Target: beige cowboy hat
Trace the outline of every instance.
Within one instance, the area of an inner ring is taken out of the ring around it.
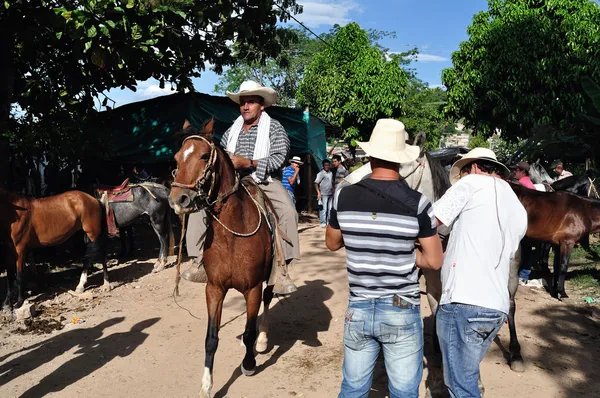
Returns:
[[[502,172],[502,176],[505,180],[509,177],[510,173],[509,169],[503,164],[497,161],[497,158],[495,154],[492,150],[485,148],[475,148],[462,156],[459,160],[454,163],[450,171],[450,181],[452,185],[460,179],[460,172],[463,167],[477,160],[486,160],[499,166]]]
[[[299,156],[294,156],[288,161],[291,163],[297,163],[295,164],[303,165],[304,163]]]
[[[258,83],[250,80],[243,82],[240,87],[239,92],[236,93],[232,92],[226,91],[227,96],[236,103],[240,104],[240,96],[250,96],[254,95],[262,97],[264,100],[264,104],[265,108],[270,106],[277,102],[278,98],[277,93],[271,88],[262,86]]]
[[[394,119],[380,119],[379,118],[368,142],[358,142],[357,144],[366,152],[368,156],[395,163],[405,163],[413,161],[417,159],[421,152],[421,148],[417,146],[406,145],[406,131],[403,123]]]

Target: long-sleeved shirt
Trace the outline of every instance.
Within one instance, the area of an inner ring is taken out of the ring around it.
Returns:
[[[288,154],[290,146],[289,138],[283,126],[276,120],[271,118],[269,133],[270,145],[269,156],[265,158],[259,159],[256,167],[256,175],[261,181],[265,181],[269,176],[281,180],[281,172]],[[238,138],[234,155],[243,157],[254,161],[254,148],[257,140],[258,130],[258,125],[256,124],[249,128],[247,132],[241,131]],[[224,133],[221,139],[221,146],[226,149],[231,127]]]

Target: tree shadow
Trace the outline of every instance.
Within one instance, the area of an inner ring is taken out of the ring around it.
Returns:
[[[76,347],[80,348],[73,354],[77,356],[63,364],[22,394],[22,398],[40,397],[53,392],[57,392],[98,370],[116,357],[125,357],[129,355],[144,342],[149,335],[143,331],[158,322],[161,318],[153,318],[142,321],[132,326],[129,331],[122,333],[114,333],[105,337],[101,337],[104,329],[108,328],[123,321],[125,317],[118,317],[106,321],[97,326],[90,328],[75,329],[61,334],[22,350],[32,350],[0,366],[0,384],[4,384],[49,362]]]
[[[561,391],[557,391],[557,395],[570,397],[583,396],[596,396],[600,388],[600,380],[597,375],[597,360],[600,356],[600,325],[597,320],[597,314],[593,313],[594,307],[559,306],[561,307],[540,308],[533,313],[543,317],[548,321],[535,327],[536,340],[532,341],[536,346],[535,354],[526,359],[530,366],[534,366],[556,377],[563,376],[559,381]]]
[[[318,332],[328,332],[332,317],[331,313],[325,302],[333,296],[333,290],[325,285],[329,284],[323,280],[315,280],[311,281],[305,281],[305,285],[299,286],[297,291],[285,299],[278,300],[276,299],[269,312],[269,320],[270,328],[268,337],[269,343],[267,353],[271,353],[269,358],[262,364],[257,366],[256,374],[261,373],[273,365],[299,341],[310,347],[321,347],[322,344],[318,337]],[[241,375],[241,370],[237,366],[226,384],[216,393],[214,397],[225,397],[233,384]]]

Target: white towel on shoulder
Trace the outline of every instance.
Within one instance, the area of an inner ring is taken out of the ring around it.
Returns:
[[[257,139],[255,143],[253,157],[251,160],[256,160],[268,157],[270,153],[270,130],[271,118],[267,113],[263,111],[258,122],[258,126]],[[240,115],[235,121],[231,127],[226,149],[230,154],[234,154],[237,144],[238,139],[243,127],[243,119]],[[254,172],[252,176],[257,183],[264,182]],[[268,175],[266,181],[272,182],[272,178]]]

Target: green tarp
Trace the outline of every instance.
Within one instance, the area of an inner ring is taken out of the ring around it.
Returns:
[[[226,97],[219,97],[196,93],[179,93],[125,105],[113,110],[99,113],[92,120],[88,132],[92,133],[96,130],[110,133],[107,160],[124,163],[156,163],[171,162],[179,144],[171,137],[181,129],[186,118],[194,126],[198,128],[202,126],[213,116],[215,117],[215,137],[219,138],[240,114],[238,105]],[[310,154],[318,165],[326,156],[325,124],[318,118],[311,116],[301,110],[273,106],[266,109],[270,116],[278,120],[287,131],[291,144],[290,156]]]

